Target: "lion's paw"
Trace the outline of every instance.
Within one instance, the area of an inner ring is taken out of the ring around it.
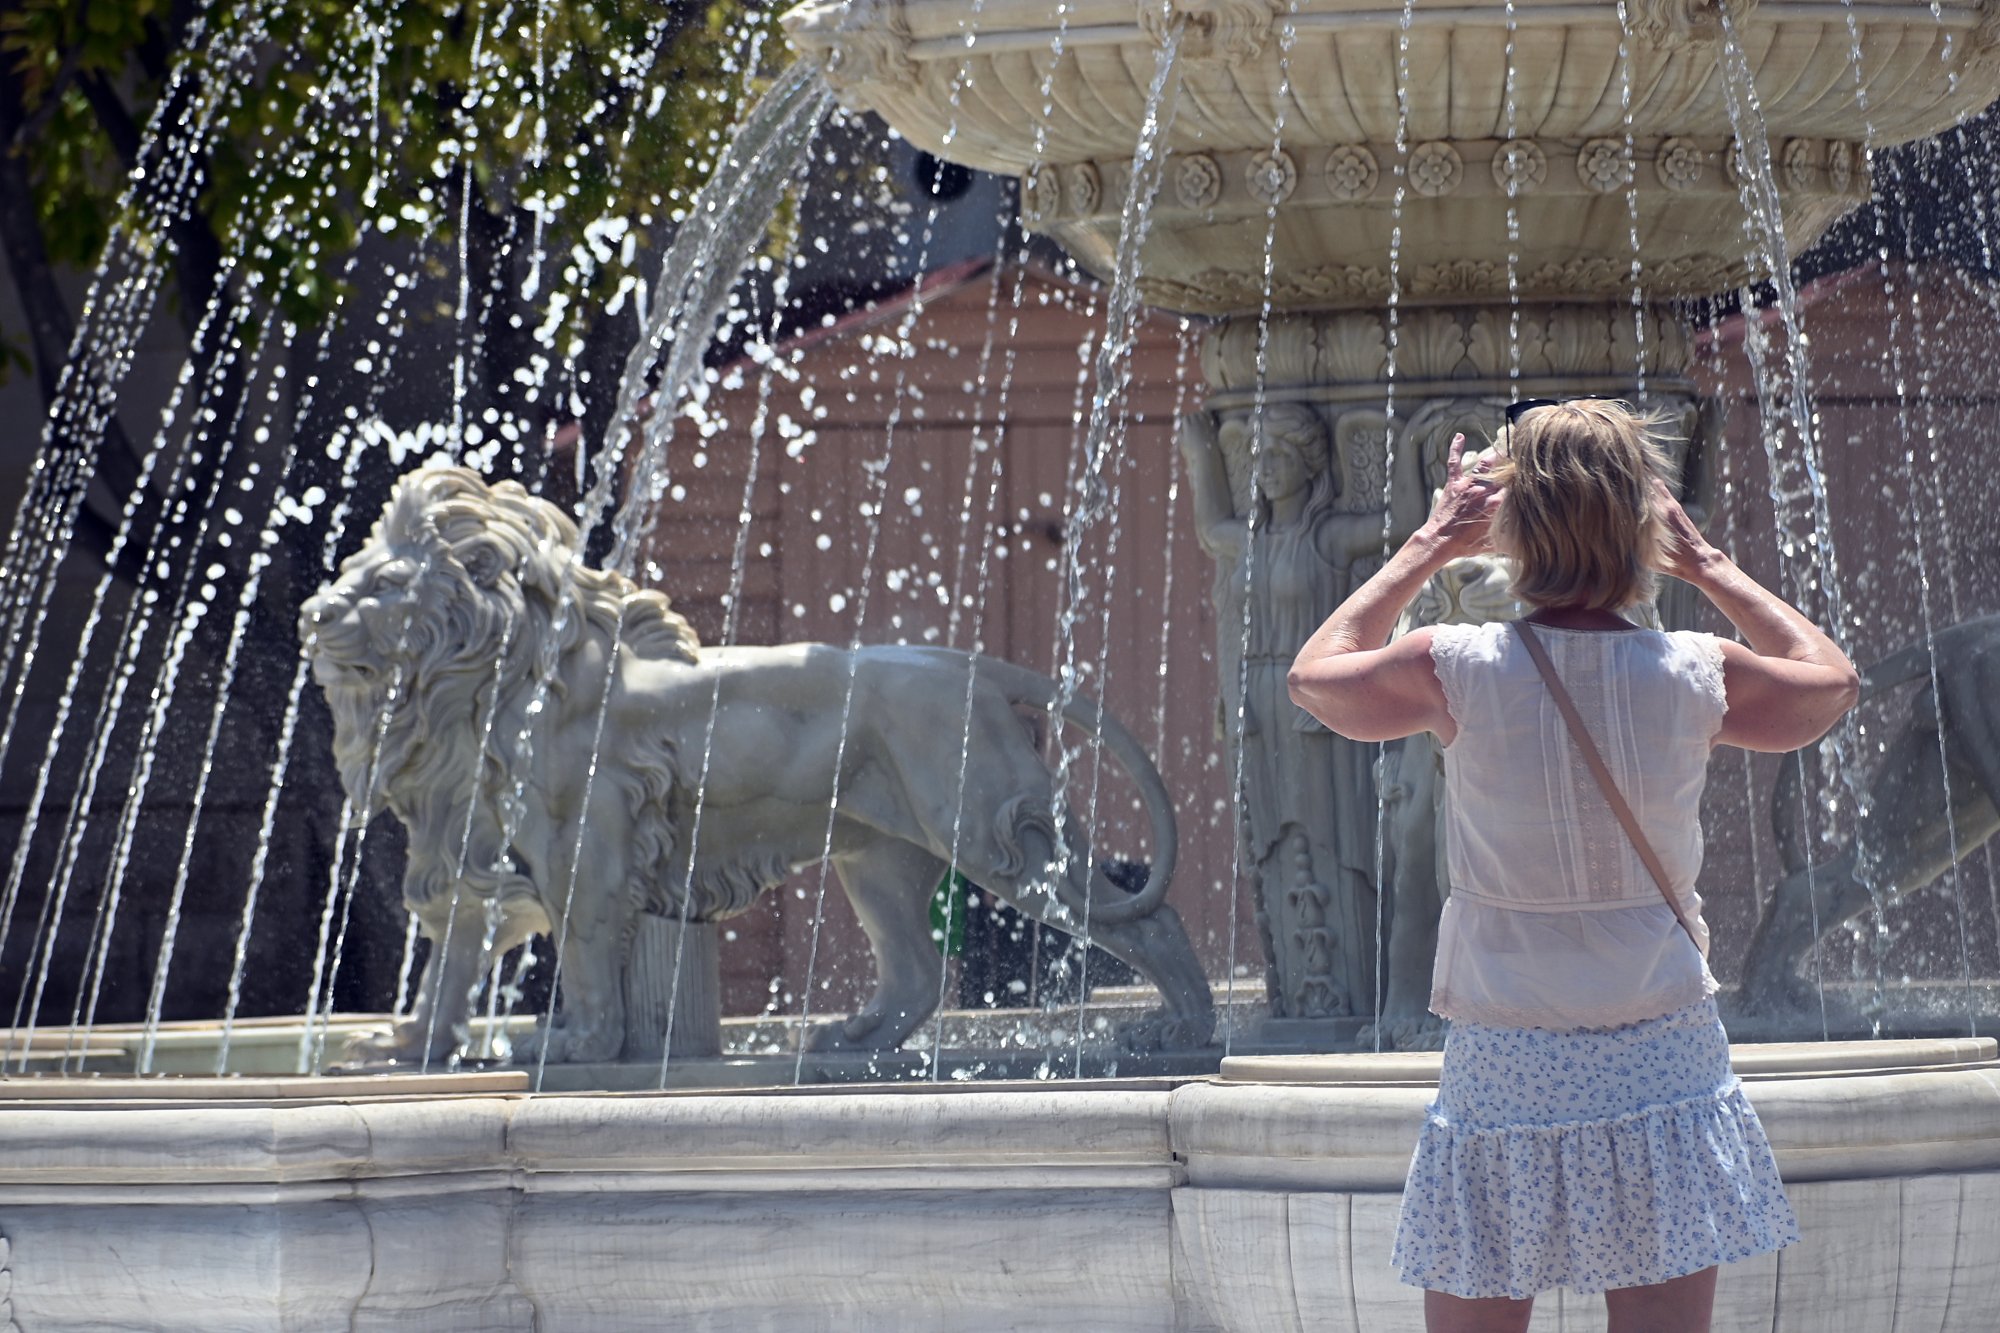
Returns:
[[[1200,1050],[1210,1044],[1215,1022],[1213,1013],[1177,1014],[1162,1010],[1155,1010],[1119,1027],[1118,1040],[1121,1049],[1137,1054],[1160,1052]]]
[[[622,1052],[623,1040],[622,1033],[591,1027],[581,1027],[559,1020],[552,1026],[545,1022],[538,1023],[534,1031],[524,1035],[514,1043],[510,1058],[515,1065],[595,1063],[605,1063],[617,1060]]]
[[[451,1045],[451,1033],[440,1032],[434,1040],[423,1025],[404,1020],[393,1025],[386,1031],[372,1031],[353,1034],[344,1043],[338,1066],[345,1069],[379,1069],[425,1063],[427,1040],[436,1047],[430,1053],[433,1062],[448,1055]]]
[[[538,1021],[534,1029],[513,1040],[508,1057],[510,1062],[517,1065],[534,1065],[544,1062],[544,1047],[549,1049],[548,1062],[561,1063],[560,1057],[554,1053],[560,1049],[560,1043],[550,1039],[560,1033],[560,1028],[551,1030],[546,1021]]]

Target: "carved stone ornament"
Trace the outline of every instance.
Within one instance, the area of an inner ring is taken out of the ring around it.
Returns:
[[[1633,38],[1666,50],[1682,49],[1695,44],[1718,41],[1723,34],[1722,11],[1726,5],[1732,25],[1739,25],[1755,6],[1756,0],[1627,0],[1627,22]]]
[[[1123,1034],[1145,1048],[1205,1044],[1213,1025],[1212,993],[1177,916],[1162,908],[1176,846],[1171,799],[1152,761],[1133,746],[1118,752],[1149,813],[1152,877],[1128,894],[1064,850],[1062,789],[1014,712],[1057,701],[1055,681],[1000,660],[860,648],[802,672],[791,647],[737,649],[718,660],[662,594],[582,563],[580,533],[565,511],[510,481],[490,485],[470,469],[428,466],[401,477],[369,539],[301,610],[300,637],[332,712],[334,758],[348,797],[369,814],[386,807],[409,831],[403,898],[432,947],[414,1013],[349,1047],[350,1059],[418,1061],[450,1054],[474,984],[504,952],[540,931],[558,939],[563,1016],[514,1050],[515,1058],[597,1062],[631,1055],[635,1037],[618,996],[645,913],[688,923],[745,912],[792,871],[822,858],[833,794],[853,789],[859,771],[827,772],[805,784],[767,762],[767,753],[831,753],[853,702],[858,733],[849,766],[879,763],[897,776],[889,817],[835,832],[869,870],[867,902],[888,921],[921,921],[943,865],[954,857],[976,882],[1051,926],[1129,934],[1137,968],[1168,991],[1166,1011]],[[875,995],[853,1018],[823,1026],[809,1038],[818,1049],[893,1049],[937,1007],[942,961],[927,936],[869,929],[880,967]],[[1005,738],[962,777],[958,753],[934,744],[925,719],[969,708],[981,733]],[[729,697],[773,726],[705,728],[719,672]],[[710,811],[757,810],[748,823],[712,813],[695,844],[686,825],[694,782],[704,783]],[[961,779],[992,798],[965,804],[962,842],[948,812]],[[591,855],[574,859],[576,811],[591,809]],[[574,880],[555,881],[547,868],[575,865]],[[1096,712],[1069,724],[1096,733]]]
[[[1855,146],[1843,141],[1834,141],[1829,144],[1826,163],[1827,179],[1830,186],[1837,193],[1847,193],[1854,182],[1856,154]]]
[[[1180,58],[1191,61],[1218,61],[1235,66],[1260,55],[1279,10],[1268,0],[1137,0],[1137,24],[1157,46],[1165,46],[1171,34],[1178,28]]]
[[[1363,306],[1386,301],[1391,285],[1387,270],[1377,266],[1325,265],[1278,270],[1267,290],[1261,274],[1217,269],[1200,270],[1178,278],[1156,273],[1140,275],[1139,288],[1143,301],[1169,309],[1208,313],[1227,313],[1257,309],[1267,297],[1277,306]],[[1528,298],[1629,297],[1634,285],[1629,253],[1622,256],[1581,256],[1567,261],[1539,265],[1518,273],[1519,290]],[[1453,260],[1415,266],[1403,273],[1401,291],[1406,298],[1505,299],[1509,293],[1505,261]],[[1639,285],[1653,297],[1702,295],[1739,286],[1747,271],[1745,259],[1699,255],[1645,263]]]
[[[1786,143],[1781,156],[1785,183],[1788,188],[1802,191],[1812,188],[1817,182],[1818,173],[1817,148],[1815,141],[1803,138],[1793,138]]]
[[[1690,139],[1675,137],[1660,142],[1656,153],[1655,170],[1661,185],[1672,191],[1687,191],[1699,184],[1706,170],[1705,156],[1699,146]]]
[[[1143,302],[1174,310],[1221,313],[1258,308],[1266,297],[1266,285],[1260,275],[1208,268],[1178,277],[1142,272],[1137,282]],[[1370,305],[1387,296],[1387,272],[1371,267],[1332,265],[1303,270],[1280,270],[1269,286],[1270,299],[1282,305]]]
[[[1022,181],[1021,200],[1025,220],[1031,224],[1041,222],[1054,216],[1061,205],[1062,191],[1057,171],[1053,166],[1039,165],[1032,169]]]
[[[1222,172],[1214,158],[1207,153],[1194,153],[1180,157],[1174,168],[1175,197],[1183,207],[1193,210],[1204,210],[1213,206],[1219,199],[1222,187]]]
[[[1507,285],[1506,264],[1491,260],[1457,259],[1420,266],[1415,272],[1407,290],[1413,295],[1459,297],[1473,297],[1498,290],[1504,290]]]
[[[1542,185],[1547,178],[1547,157],[1540,145],[1530,139],[1512,139],[1500,145],[1492,160],[1491,169],[1495,184],[1504,192],[1520,194]]]
[[[826,45],[821,69],[828,86],[843,104],[855,109],[872,109],[875,100],[870,90],[881,85],[893,88],[913,86],[919,79],[918,69],[910,54],[912,40],[901,0],[849,0]]]
[[[1632,165],[1623,139],[1597,138],[1588,141],[1578,150],[1576,166],[1579,178],[1585,186],[1599,193],[1610,193],[1624,188],[1633,181]]]
[[[1326,159],[1324,173],[1329,191],[1336,200],[1349,201],[1368,197],[1374,193],[1379,177],[1379,167],[1374,154],[1365,146],[1357,144],[1343,144],[1333,148]]]
[[[1344,413],[1337,419],[1335,427],[1335,454],[1343,473],[1341,508],[1349,512],[1379,511],[1384,505],[1390,474],[1389,452],[1392,438],[1389,422],[1384,412],[1371,408],[1362,408]]]
[[[1563,263],[1545,265],[1530,274],[1525,285],[1537,293],[1587,295],[1629,291],[1633,287],[1630,255],[1620,257],[1584,256]],[[1644,264],[1642,286],[1653,295],[1695,295],[1724,290],[1739,284],[1747,266],[1743,260],[1704,255]]]
[[[1281,148],[1263,150],[1253,155],[1246,167],[1246,184],[1252,197],[1261,203],[1271,206],[1281,204],[1293,194],[1298,180],[1297,168],[1290,154]]]
[[[1090,163],[1080,163],[1069,166],[1064,173],[1069,209],[1078,216],[1089,216],[1097,212],[1102,196],[1101,177],[1097,167]]]
[[[1419,194],[1431,197],[1443,196],[1456,189],[1463,177],[1463,162],[1456,148],[1446,141],[1430,141],[1417,146],[1410,155],[1408,172],[1411,188]]]
[[[1340,312],[1317,316],[1320,328],[1314,341],[1323,366],[1323,376],[1342,382],[1364,382],[1376,380],[1387,372],[1389,354],[1387,332],[1380,317],[1373,313]]]
[[[1537,378],[1627,378],[1642,364],[1628,296],[1594,301],[1508,304],[1504,295],[1484,304],[1409,308],[1399,315],[1394,371],[1398,387],[1399,419],[1407,420],[1414,409],[1402,395],[1405,384],[1420,398],[1433,391],[1425,385],[1506,380],[1518,354],[1520,374]],[[1202,350],[1202,370],[1213,392],[1239,396],[1264,386],[1379,384],[1388,370],[1387,312],[1321,310],[1264,317],[1250,313],[1217,322],[1206,336]],[[1673,310],[1667,305],[1647,305],[1642,312],[1645,373],[1680,377],[1687,371],[1688,341]],[[1377,493],[1382,483],[1379,468],[1369,483],[1360,481],[1368,456],[1345,463],[1344,493]],[[1372,448],[1379,455],[1379,435]]]

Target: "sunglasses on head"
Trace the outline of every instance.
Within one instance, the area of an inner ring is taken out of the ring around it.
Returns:
[[[1506,424],[1511,427],[1527,412],[1544,406],[1556,406],[1575,400],[1565,399],[1535,398],[1512,403],[1505,410]]]

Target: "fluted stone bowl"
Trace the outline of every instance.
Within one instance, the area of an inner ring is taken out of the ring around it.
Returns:
[[[786,15],[790,37],[849,105],[874,109],[911,141],[947,159],[1021,177],[1023,218],[1101,274],[1110,272],[1162,42],[1177,42],[1177,64],[1160,104],[1169,152],[1141,265],[1144,298],[1173,309],[1224,314],[1262,305],[1268,208],[1277,208],[1270,294],[1279,308],[1375,307],[1395,291],[1402,301],[1591,300],[1630,294],[1635,280],[1653,298],[1724,290],[1757,271],[1743,223],[1765,180],[1777,193],[1789,246],[1802,247],[1869,194],[1868,151],[1943,131],[2000,96],[2000,27],[1975,0],[1842,4],[1733,0],[1728,30],[1713,0],[1627,0],[1627,22],[1600,0],[1525,4],[1484,3],[1410,6],[1366,0],[1167,0],[813,0]],[[1724,66],[1750,70],[1756,97],[1739,87],[1733,120]]]

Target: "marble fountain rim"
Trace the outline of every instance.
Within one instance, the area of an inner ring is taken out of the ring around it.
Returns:
[[[1199,1082],[1337,1087],[1435,1087],[1442,1055],[1435,1051],[1223,1055],[1217,1075],[1149,1075],[1063,1079],[898,1080],[643,1089],[533,1091],[531,1069],[499,1066],[449,1072],[341,1071],[316,1075],[0,1075],[0,1112],[14,1104],[155,1102],[177,1104],[336,1104],[446,1097],[656,1097],[902,1095],[1170,1089]],[[2000,1041],[1992,1036],[1748,1043],[1731,1043],[1732,1069],[1746,1081],[1882,1075],[2000,1067]]]
[[[1319,1192],[1398,1191],[1434,1082],[1383,1078],[1395,1060],[1421,1065],[1425,1057],[1345,1056],[1317,1060],[1374,1076],[1366,1082],[1243,1081],[1258,1057],[1232,1057],[1228,1076],[1063,1083],[847,1085],[717,1092],[541,1093],[477,1083],[478,1075],[431,1080],[431,1090],[205,1101],[108,1098],[111,1080],[69,1080],[76,1100],[13,1097],[0,1081],[0,1203],[199,1201],[275,1201],[431,1189],[730,1191],[1221,1187]],[[1772,1062],[1797,1046],[1738,1049],[1787,1181],[1848,1179],[2000,1169],[2000,1068],[1991,1038],[1865,1044],[1876,1067],[1812,1070]]]
[[[961,0],[872,0],[853,9],[895,8],[908,35],[908,58],[924,62],[963,59],[966,34],[976,28],[982,54],[1046,51],[1058,29],[1045,23],[1056,7],[1051,0],[989,0],[970,13]],[[1618,28],[1617,8],[1592,0],[1525,0],[1509,9],[1499,3],[1415,4],[1408,15],[1412,29],[1490,27],[1527,27],[1542,23],[1585,24]],[[1152,41],[1131,0],[1083,0],[1069,5],[1061,31],[1066,48]],[[1823,0],[1758,0],[1745,22],[1766,24],[1783,20],[1845,22],[1851,14],[1857,23],[1910,21],[1915,7],[1932,16],[1929,7],[1886,0],[1857,0],[1851,5]],[[1303,0],[1287,21],[1300,30],[1401,28],[1406,6],[1388,0]],[[1978,28],[1983,0],[1940,0],[1932,25],[1945,30]]]

